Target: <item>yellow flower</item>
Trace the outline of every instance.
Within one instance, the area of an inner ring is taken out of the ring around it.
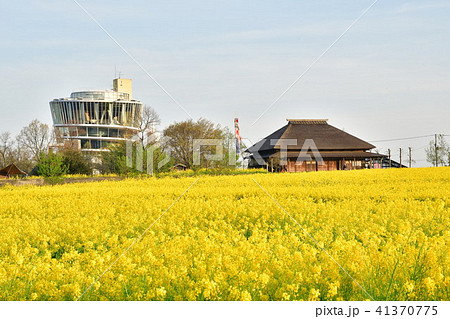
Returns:
[[[320,292],[320,290],[312,288],[310,291],[310,293],[308,299],[310,301],[315,301],[319,300]]]
[[[433,294],[435,290],[436,286],[435,282],[432,278],[428,277],[424,279],[424,284],[427,290],[430,294]]]
[[[264,273],[262,274],[261,274],[259,278],[261,283],[264,288],[268,283],[270,279],[270,276],[265,273]]]
[[[249,292],[245,291],[244,290],[241,294],[241,301],[251,301],[252,299],[251,294]]]
[[[368,297],[333,260],[337,262],[375,298],[388,296],[390,300],[447,300],[448,296],[450,266],[447,248],[450,244],[450,167],[435,168],[345,171],[310,173],[241,175],[233,176],[203,176],[178,201],[173,202],[196,180],[190,177],[126,179],[122,181],[35,187],[0,187],[0,300],[75,300],[89,287],[81,300],[364,300]],[[294,218],[295,222],[256,184],[254,179]],[[109,270],[93,285],[105,269]],[[157,217],[170,208],[162,218]]]
[[[338,289],[340,285],[340,283],[338,282],[333,282],[328,285],[329,287],[327,295],[328,298],[331,299],[338,294]]]
[[[160,300],[165,298],[166,294],[167,293],[165,288],[163,287],[161,287],[156,289],[156,294],[159,299],[160,297]]]
[[[415,286],[413,282],[409,281],[405,283],[404,286],[405,290],[409,293],[411,293],[414,289]]]

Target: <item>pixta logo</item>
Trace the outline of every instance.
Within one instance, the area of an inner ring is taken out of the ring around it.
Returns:
[[[236,153],[236,147],[234,139],[193,139],[193,166],[201,166],[201,158],[202,154],[207,161],[218,162],[222,162],[226,159],[225,155],[226,151],[228,154],[228,160],[226,164],[229,166],[235,166],[237,158]],[[216,150],[213,152],[209,151],[209,152],[202,151],[202,147],[205,148],[209,146],[211,150],[212,146]]]
[[[296,164],[300,164],[305,161],[309,161],[314,160],[320,165],[324,163],[321,155],[313,139],[306,139],[303,144],[298,155],[295,162]],[[289,146],[297,146],[298,144],[297,139],[272,139],[269,141],[271,146],[275,146],[279,149],[280,159],[280,165],[287,165],[287,157],[291,158],[295,156],[289,156]],[[252,155],[258,165],[267,165],[260,153],[262,148],[266,143],[268,139],[263,139],[253,146]]]
[[[126,167],[134,168],[140,172],[146,171],[148,175],[153,175],[156,169],[160,169],[165,165],[171,161],[171,147],[166,147],[162,159],[155,159],[155,154],[156,150],[160,149],[165,145],[170,145],[170,138],[166,137],[159,138],[152,136],[147,146],[144,146],[142,142],[136,138],[126,141]],[[226,166],[236,166],[237,158],[235,139],[193,139],[190,147],[186,147],[183,151],[189,150],[186,152],[192,154],[192,166],[198,166],[202,165],[202,158],[210,163],[213,162],[220,162]],[[146,163],[146,167],[144,169],[144,163]]]
[[[169,163],[171,158],[170,149],[165,151],[164,154],[160,160],[156,162],[154,154],[156,150],[161,148],[161,146],[169,140],[167,137],[157,138],[156,136],[152,136],[149,138],[150,142],[145,148],[141,141],[135,138],[127,141],[126,144],[126,167],[134,168],[140,172],[144,172],[144,156],[146,156],[146,171],[148,175],[153,175],[155,170],[155,166],[159,169],[168,163]],[[135,151],[133,155],[133,147]]]

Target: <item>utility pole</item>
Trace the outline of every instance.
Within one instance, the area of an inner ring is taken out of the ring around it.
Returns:
[[[412,160],[411,147],[408,147],[409,153],[409,168],[411,168]]]
[[[389,164],[389,168],[391,168],[391,151],[392,150],[388,149],[388,154]]]
[[[402,148],[399,148],[400,160],[399,159],[400,168],[402,168]]]
[[[437,134],[435,134],[435,146],[434,144],[435,148],[435,167],[439,166],[438,165],[438,155],[437,140]]]

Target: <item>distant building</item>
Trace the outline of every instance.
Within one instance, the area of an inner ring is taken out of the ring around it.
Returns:
[[[23,171],[19,168],[13,163],[1,169],[0,170],[0,179],[12,178],[15,177],[24,177],[28,175],[27,173]]]
[[[383,155],[370,152],[375,146],[328,124],[326,119],[288,119],[288,124],[279,129],[246,150],[249,168],[265,167],[272,171],[300,172],[311,171],[348,170],[368,168],[381,168]],[[312,141],[323,161],[318,161],[311,149],[305,150],[305,154],[311,156],[310,160],[297,160],[300,154],[302,147]],[[280,159],[281,151],[284,147],[286,150],[286,163],[284,164]],[[256,159],[259,154],[264,164],[258,163]],[[297,144],[295,145],[282,145],[283,140],[289,144]]]
[[[61,145],[68,142],[85,152],[96,152],[104,150],[110,143],[120,141],[126,140],[137,133],[142,115],[143,104],[140,101],[132,99],[132,79],[127,79],[118,78],[113,80],[113,90],[107,90],[81,91],[71,93],[70,98],[63,98],[55,99],[50,102],[50,107],[54,125],[57,136],[57,142]]]
[[[399,162],[393,160],[388,157],[384,157],[382,160],[382,168],[407,168],[407,166],[399,163]]]
[[[175,165],[171,168],[171,171],[183,171],[187,170],[187,166],[183,164],[179,163]]]

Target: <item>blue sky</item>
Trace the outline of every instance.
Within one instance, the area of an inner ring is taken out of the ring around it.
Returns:
[[[242,136],[254,141],[265,136],[285,124],[285,118],[328,118],[331,124],[368,141],[441,133],[450,134],[450,1],[380,1],[277,103],[252,127],[254,120],[374,1],[279,1],[113,1],[78,0],[82,5],[155,77],[194,118],[203,117],[231,128],[234,116],[240,119]],[[189,118],[72,0],[18,1],[3,2],[0,23],[1,46],[0,59],[1,77],[0,130],[15,133],[35,118],[50,124],[51,119],[48,102],[54,98],[67,96],[76,89],[111,89],[115,65],[125,77],[133,78],[134,97],[155,108],[162,118],[162,128],[175,121]],[[425,160],[423,148],[428,142],[427,138],[388,143],[375,143],[383,152],[389,147],[398,152],[398,147],[413,147],[413,159]],[[417,161],[418,166],[426,165],[425,161]]]

